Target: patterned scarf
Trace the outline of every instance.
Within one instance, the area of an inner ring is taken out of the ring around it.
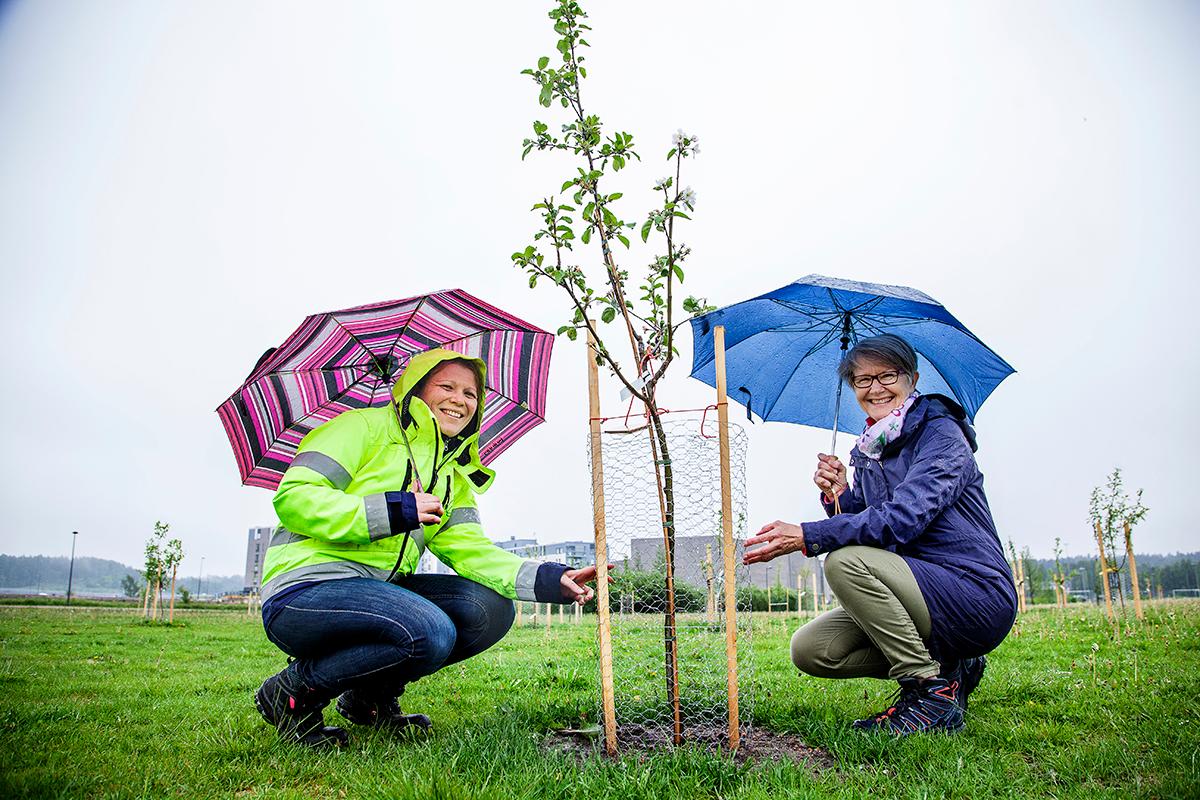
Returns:
[[[857,445],[862,454],[876,461],[880,460],[883,451],[886,445],[898,438],[902,432],[904,419],[908,411],[920,394],[915,390],[903,404],[890,412],[882,419],[868,426],[858,440]]]

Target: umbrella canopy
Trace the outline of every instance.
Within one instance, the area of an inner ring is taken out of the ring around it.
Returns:
[[[479,451],[484,464],[489,463],[529,430],[544,421],[547,382],[553,335],[517,318],[459,289],[436,293],[309,316],[278,348],[266,352],[244,383],[217,410],[234,450],[243,484],[275,489],[294,456],[299,442],[309,431],[344,411],[389,404],[391,385],[413,354],[438,347],[481,359],[488,365]]]
[[[919,354],[920,390],[925,393],[941,393],[955,398],[971,419],[998,383],[1015,371],[934,299],[916,289],[811,275],[761,296],[693,318],[693,377],[715,387],[713,326],[725,326],[728,395],[763,420],[782,421],[836,430],[863,416],[852,392],[838,392],[837,368],[847,349],[863,338],[890,332],[906,339]]]

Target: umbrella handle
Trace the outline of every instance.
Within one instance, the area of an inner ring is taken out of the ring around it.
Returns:
[[[424,492],[418,469],[407,434],[404,428],[403,421],[398,402],[393,402],[392,405],[395,411],[402,439],[406,448],[407,456],[412,472],[412,478],[416,492]]]

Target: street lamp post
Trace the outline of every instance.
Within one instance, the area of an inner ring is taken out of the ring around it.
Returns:
[[[78,534],[78,531],[73,531],[72,547],[68,583],[66,603],[69,607],[71,601],[73,574],[73,567],[75,555],[75,547]]]

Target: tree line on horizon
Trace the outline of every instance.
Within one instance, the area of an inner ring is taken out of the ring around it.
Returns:
[[[55,593],[66,593],[71,558],[64,556],[21,556],[0,554],[0,589]],[[100,593],[127,596],[126,584],[122,585],[127,577],[139,587],[144,583],[143,570],[114,560],[92,557],[76,557],[74,566],[73,593]],[[192,593],[196,592],[198,577],[202,578],[202,593],[207,594],[241,593],[245,575],[205,575],[180,576],[179,583]]]

